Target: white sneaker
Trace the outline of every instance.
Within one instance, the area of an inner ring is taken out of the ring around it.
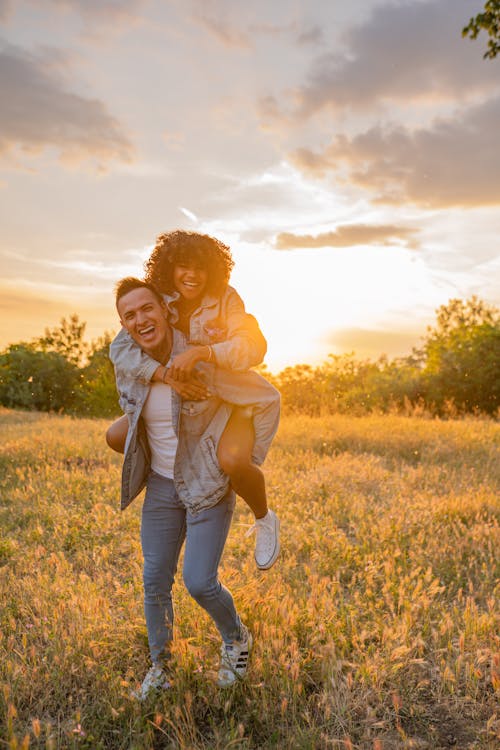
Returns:
[[[248,537],[254,530],[256,533],[256,544],[254,556],[258,568],[262,570],[267,570],[274,564],[279,554],[280,548],[280,523],[278,518],[272,510],[269,510],[265,517],[256,520],[254,524],[247,533]]]
[[[219,687],[227,687],[231,685],[239,679],[243,678],[247,670],[249,657],[253,643],[253,639],[251,634],[246,626],[241,624],[241,639],[230,644],[223,643],[221,649],[221,659],[217,683]]]
[[[145,701],[151,692],[156,691],[165,690],[171,688],[171,683],[162,667],[158,664],[154,664],[148,671],[139,689],[132,691],[131,696],[138,701]]]

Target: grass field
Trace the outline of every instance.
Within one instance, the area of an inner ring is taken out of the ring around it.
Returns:
[[[140,750],[147,748],[330,748],[367,750],[465,748],[494,750],[500,746],[500,649],[498,605],[500,545],[499,461],[500,425],[480,420],[442,421],[392,416],[285,418],[266,465],[270,499],[281,515],[283,553],[272,571],[259,574],[253,565],[253,542],[244,537],[251,518],[240,499],[223,560],[221,578],[231,589],[241,614],[255,634],[255,649],[247,681],[223,692],[214,685],[220,643],[212,623],[187,594],[180,579],[175,585],[176,629],[173,689],[141,706],[128,695],[148,667],[142,604],[139,534],[140,500],[123,513],[118,510],[120,459],[103,446],[104,421],[0,411],[0,600],[0,748],[72,748]]]

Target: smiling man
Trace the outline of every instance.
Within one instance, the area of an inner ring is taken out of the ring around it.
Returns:
[[[144,603],[152,665],[135,696],[145,699],[151,690],[165,688],[170,684],[167,672],[169,649],[173,634],[172,586],[182,545],[185,540],[183,575],[187,590],[212,618],[222,638],[221,659],[218,684],[226,687],[245,674],[253,638],[237,614],[231,594],[218,580],[218,568],[234,510],[235,496],[217,462],[216,447],[234,405],[253,406],[257,409],[254,452],[259,463],[263,460],[277,427],[279,416],[274,388],[254,372],[233,374],[205,363],[199,364],[200,380],[179,384],[169,378],[169,361],[185,347],[184,337],[168,324],[166,304],[153,286],[134,278],[126,278],[117,283],[116,304],[122,325],[136,344],[163,368],[163,382],[141,382],[131,372],[115,369],[121,406],[129,418],[122,477],[122,510],[146,486],[141,525],[141,540],[144,558]],[[195,399],[180,401],[188,388],[198,391]]]

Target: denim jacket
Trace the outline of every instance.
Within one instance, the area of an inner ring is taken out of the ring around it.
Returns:
[[[279,391],[254,371],[236,372],[217,368],[207,363],[199,363],[197,368],[212,395],[203,401],[182,400],[172,388],[172,414],[173,426],[178,438],[178,444],[174,466],[174,481],[179,498],[192,513],[213,506],[226,495],[230,479],[222,472],[217,459],[217,446],[234,406],[246,407],[250,410],[254,421],[255,439],[252,458],[259,466],[264,460],[279,423],[280,403]],[[122,475],[121,508],[126,508],[145,486],[150,468],[150,451],[141,414],[150,389],[150,382],[135,378],[129,367],[125,372],[121,364],[128,361],[127,348],[131,359],[141,352],[131,338],[129,343],[121,342],[118,358],[114,349],[115,372],[121,407],[128,416],[129,424]],[[186,348],[186,340],[182,333],[173,328],[172,357]],[[155,360],[152,375],[158,364]]]

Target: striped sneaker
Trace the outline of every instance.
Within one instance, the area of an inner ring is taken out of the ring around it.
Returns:
[[[217,683],[219,687],[227,687],[231,685],[239,679],[243,678],[247,670],[249,656],[252,648],[253,640],[252,636],[247,627],[241,624],[241,639],[230,644],[223,643],[221,649],[221,659]]]

